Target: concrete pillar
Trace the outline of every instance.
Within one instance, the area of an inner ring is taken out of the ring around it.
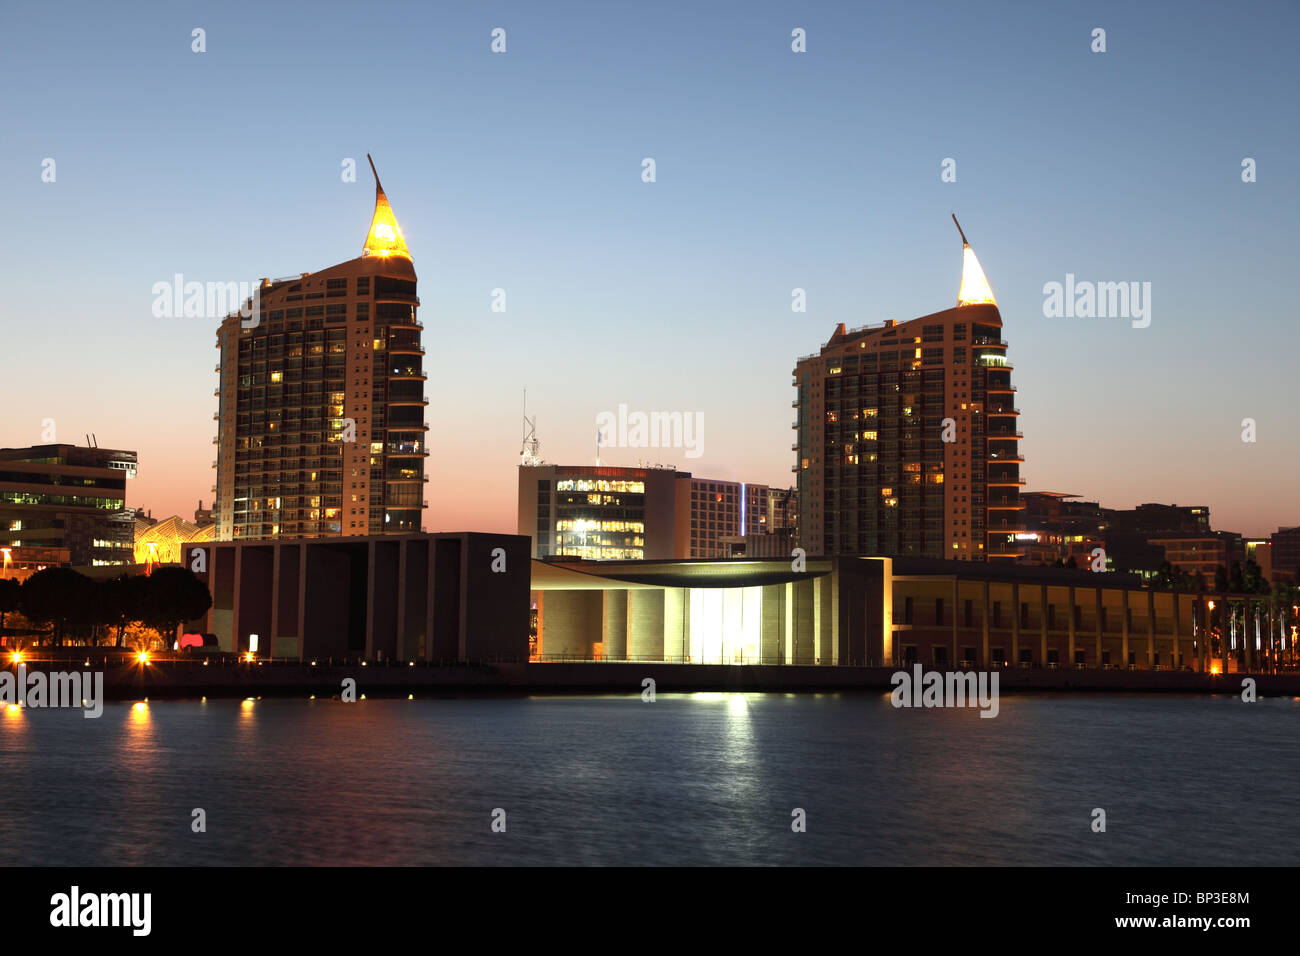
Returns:
[[[626,629],[627,655],[630,660],[648,660],[663,661],[665,656],[664,633],[665,604],[664,599],[665,590],[659,589],[628,589],[627,594],[627,622]]]
[[[663,591],[663,636],[662,643],[664,659],[686,660],[689,656],[692,663],[698,663],[690,644],[690,611],[689,590],[685,588],[668,588]]]
[[[1018,582],[1012,582],[1012,644],[1011,667],[1019,668],[1020,626],[1020,611],[1019,588]]]
[[[604,648],[604,660],[625,660],[627,655],[628,595],[627,590],[604,590],[603,595],[602,622],[602,640]]]
[[[1147,664],[1149,669],[1154,666],[1154,657],[1156,621],[1155,594],[1153,590],[1147,590],[1148,606],[1148,644],[1147,651],[1148,659]]]
[[[1066,667],[1073,670],[1075,659],[1075,639],[1076,635],[1075,620],[1075,604],[1076,594],[1074,585],[1068,588],[1068,599],[1069,603],[1067,616],[1068,638]]]
[[[298,554],[298,589],[297,612],[297,632],[299,636],[300,657],[307,658],[317,650],[313,647],[308,648],[306,629],[306,597],[308,584],[307,573],[308,552],[310,545],[305,541],[299,545]]]
[[[397,605],[395,619],[395,637],[394,658],[399,661],[406,661],[405,637],[406,631],[406,610],[408,590],[407,586],[409,538],[403,537],[397,540],[398,547],[397,570],[398,581],[397,592]]]
[[[375,641],[376,581],[377,543],[372,539],[367,545],[367,586],[365,628],[365,646],[364,657],[368,659],[375,657],[376,652]]]
[[[237,544],[232,548],[234,559],[234,582],[231,618],[231,649],[234,653],[238,654],[247,649],[246,644],[241,647],[240,621],[241,613],[241,600],[243,569],[243,555],[244,549],[242,545]]]
[[[990,615],[991,611],[990,592],[990,581],[984,580],[982,587],[982,636],[981,667],[986,669],[990,667]]]
[[[763,664],[782,664],[787,635],[786,604],[787,584],[773,584],[763,586],[761,592],[761,608],[760,659]]]
[[[834,658],[834,590],[833,575],[817,577],[813,582],[815,609],[815,620],[814,625],[815,641],[813,657],[813,663],[830,665],[835,663]]]
[[[272,572],[271,613],[270,632],[267,636],[266,656],[272,659],[274,655],[275,642],[280,633],[280,589],[282,544],[277,541],[272,548]]]
[[[1128,664],[1130,629],[1129,618],[1130,614],[1129,599],[1129,592],[1127,588],[1122,591],[1121,628],[1122,637],[1121,660],[1120,668],[1127,671]]]
[[[951,660],[955,668],[961,659],[959,653],[959,632],[958,628],[959,614],[960,587],[958,577],[954,575],[952,582],[952,595]]]
[[[1178,669],[1180,660],[1181,608],[1180,594],[1173,592],[1173,631],[1171,647],[1171,665],[1174,670]]]
[[[1044,584],[1041,588],[1040,603],[1040,655],[1039,666],[1046,669],[1048,656],[1048,588]]]
[[[793,583],[792,657],[790,663],[808,665],[813,663],[815,658],[816,620],[816,592],[814,579],[805,579]]]
[[[1103,617],[1104,609],[1102,589],[1099,584],[1095,589],[1095,619],[1096,649],[1094,663],[1096,670],[1101,668],[1103,645]]]

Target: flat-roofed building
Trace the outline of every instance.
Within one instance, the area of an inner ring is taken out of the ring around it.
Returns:
[[[767,485],[698,477],[671,468],[533,464],[519,466],[518,532],[533,538],[533,557],[561,556],[594,560],[658,559],[726,556],[734,552],[733,539],[764,535],[769,531],[772,490]],[[781,513],[781,523],[791,520],[788,512]]]
[[[526,661],[529,647],[529,561],[526,537],[455,531],[450,533],[195,543],[182,544],[182,562],[207,585],[214,601],[198,628],[217,635],[221,650],[303,660],[332,658],[392,661]]]
[[[126,482],[137,473],[137,452],[66,444],[49,444],[29,447],[0,449],[0,547],[66,551],[71,566],[132,565],[135,515],[126,505]]]
[[[926,665],[969,668],[1209,669],[1212,658],[1205,628],[1208,608],[1203,595],[1152,590],[1135,576],[1009,564],[915,558],[839,557],[810,559],[799,569],[785,558],[764,560],[601,562],[533,562],[532,582],[538,618],[534,660],[662,661],[671,663],[866,666]]]

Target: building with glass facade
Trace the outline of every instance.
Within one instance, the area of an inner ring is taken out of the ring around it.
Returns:
[[[376,173],[376,205],[362,256],[318,272],[280,280],[263,279],[253,316],[230,315],[221,324],[217,338],[220,377],[214,514],[217,539],[341,536],[420,532],[422,525],[426,457],[425,379],[416,274],[407,248]]]
[[[733,550],[732,542],[786,528],[794,520],[790,492],[774,493],[767,485],[696,477],[670,468],[631,468],[607,466],[542,465],[520,465],[517,532],[533,538],[533,557],[563,556],[591,560],[641,560],[646,559],[724,557]]]
[[[1017,534],[1023,533],[1018,416],[1000,313],[977,260],[963,236],[964,272],[956,308],[904,322],[849,330],[841,323],[819,353],[801,358],[794,369],[795,442],[800,546],[813,555],[856,554],[1015,561],[1019,554]]]
[[[67,551],[66,562],[74,566],[127,565],[133,564],[134,513],[126,507],[126,482],[136,474],[137,458],[136,452],[63,444],[53,444],[21,448],[0,449],[0,549],[9,549],[6,559],[11,564],[19,553],[58,554]]]

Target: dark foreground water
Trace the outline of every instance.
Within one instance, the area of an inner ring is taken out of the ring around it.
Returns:
[[[885,695],[698,694],[640,697],[332,701],[182,702],[107,705],[102,718],[88,721],[77,711],[0,712],[0,863],[9,864],[1021,864],[1295,864],[1300,856],[1300,702],[1289,698],[1246,704],[1235,698],[1152,696],[1003,696],[998,718],[981,720],[975,710],[894,710]],[[807,833],[791,832],[792,809],[807,811]],[[1093,808],[1106,811],[1106,833],[1091,832]],[[206,811],[206,833],[191,830],[193,808]],[[506,833],[490,829],[495,808],[505,810]]]

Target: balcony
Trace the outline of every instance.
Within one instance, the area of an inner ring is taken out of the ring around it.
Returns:
[[[1005,340],[987,337],[977,337],[972,340],[972,344],[978,346],[989,346],[1006,348],[1009,343]]]
[[[1020,412],[1019,408],[999,406],[1001,407],[986,409],[985,412],[986,416],[1018,416]]]
[[[989,463],[995,463],[1010,462],[1023,463],[1025,460],[1023,455],[1018,454],[1008,454],[990,453],[986,460]]]

